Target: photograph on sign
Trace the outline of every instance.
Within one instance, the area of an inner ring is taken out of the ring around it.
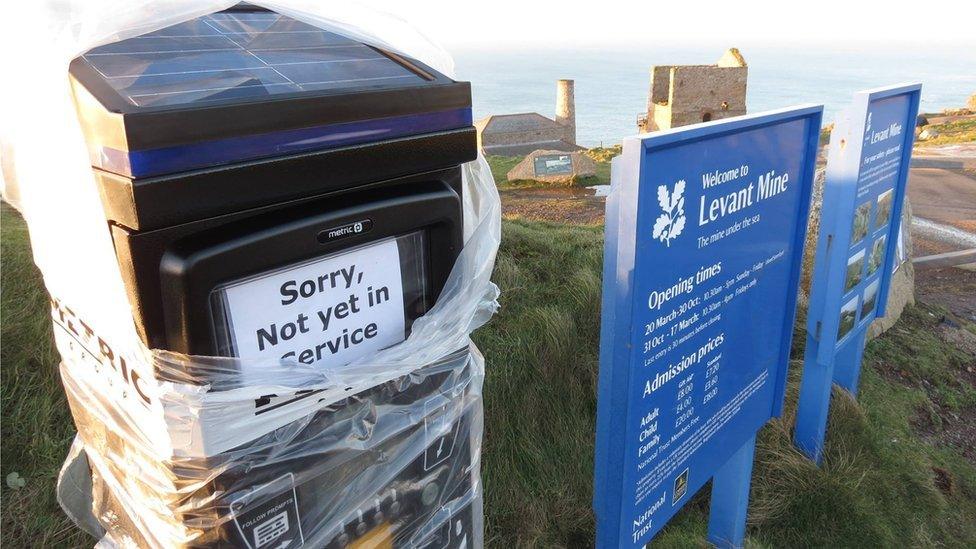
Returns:
[[[866,287],[862,303],[861,314],[862,318],[868,317],[874,310],[876,304],[878,291],[880,283],[880,281],[876,280]]]
[[[880,228],[886,225],[890,220],[893,202],[893,190],[889,190],[879,195],[877,201],[878,207],[876,217],[875,228]]]
[[[870,219],[871,203],[865,203],[858,207],[855,213],[852,229],[851,238],[851,246],[858,244],[867,235],[870,224]]]
[[[819,129],[821,107],[806,107],[743,117],[624,140],[622,158],[613,164],[615,184],[607,203],[605,278],[604,324],[602,333],[597,445],[595,507],[598,520],[598,547],[643,546],[744,444],[750,444],[757,430],[779,411],[782,400]]]
[[[838,340],[843,339],[851,330],[855,326],[857,317],[857,306],[858,298],[855,296],[842,306],[840,313],[840,321],[838,333]]]
[[[849,291],[859,284],[862,278],[863,263],[865,255],[865,250],[860,250],[848,259],[845,281],[845,293]]]
[[[874,241],[871,254],[868,265],[868,270],[867,275],[870,276],[878,270],[883,260],[884,254],[886,247],[886,236],[883,235]]]

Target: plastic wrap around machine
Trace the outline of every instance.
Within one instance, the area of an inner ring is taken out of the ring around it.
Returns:
[[[462,247],[462,163],[477,158],[469,85],[448,78],[422,63],[264,9],[243,5],[90,50],[70,63],[71,85],[138,335],[147,347],[192,355],[239,357],[242,369],[277,359],[310,365],[346,363],[406,339],[413,321],[433,306]],[[225,439],[215,431],[198,433],[200,452],[173,457],[165,466],[177,487],[167,505],[184,530],[185,546],[315,547],[458,546],[472,545],[481,503],[472,479],[472,440],[481,438],[481,362],[477,352],[466,348],[410,374],[350,393],[307,416],[227,449],[207,439]],[[85,391],[66,380],[66,389],[82,438],[108,455],[128,454],[127,460],[105,460],[105,468],[135,460],[141,451],[91,417],[75,396]],[[158,368],[159,380],[229,391],[248,382],[248,371],[213,382],[210,369]],[[289,395],[267,394],[253,400],[255,416],[319,396],[315,389]],[[129,493],[96,482],[95,500],[104,507]],[[122,518],[111,526],[148,545],[159,542]],[[330,445],[330,437],[348,436],[350,425],[368,425],[357,444]],[[82,325],[68,310],[55,310],[63,324]],[[345,291],[349,296],[321,310],[314,307]],[[342,509],[341,501],[364,501],[354,509]]]

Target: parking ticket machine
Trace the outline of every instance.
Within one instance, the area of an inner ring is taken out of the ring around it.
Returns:
[[[240,6],[93,49],[71,62],[70,75],[76,106],[138,333],[147,347],[197,355],[240,357],[242,365],[272,360],[337,367],[406,339],[413,321],[432,307],[462,247],[461,164],[477,157],[469,84],[450,79],[416,60],[261,8]],[[447,529],[438,533],[411,531],[445,513],[443,501],[471,502],[470,459],[464,436],[472,429],[467,390],[472,375],[462,352],[430,369],[365,390],[320,410],[282,445],[254,444],[182,463],[181,474],[221,467],[203,489],[225,513],[210,521],[187,511],[181,519],[203,532],[189,545],[269,547],[349,547],[386,540],[394,546],[418,546],[424,535],[446,548],[470,539],[470,518],[441,521]],[[431,403],[423,417],[373,417],[379,438],[359,452],[303,452],[301,447],[358,413],[376,412],[397,399]],[[330,505],[351,491],[372,490],[377,495],[328,531],[323,526]],[[391,452],[406,453],[399,475],[386,479],[370,478],[370,462]],[[176,381],[206,383],[205,375],[187,372]],[[254,433],[255,438],[273,440],[282,433]],[[471,509],[459,504],[450,512],[460,517]],[[451,454],[445,454],[445,434],[449,434]],[[255,410],[275,402],[271,394]]]

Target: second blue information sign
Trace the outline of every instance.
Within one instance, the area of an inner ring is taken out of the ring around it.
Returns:
[[[715,478],[709,538],[718,545],[741,544],[756,430],[781,412],[822,110],[819,105],[771,112],[628,139],[613,167],[613,187],[607,205],[606,238],[594,503],[599,547],[644,546],[708,479]]]
[[[840,117],[831,135],[823,199],[823,207],[810,298],[803,376],[799,398],[794,440],[800,450],[817,462],[821,461],[830,400],[832,381],[856,396],[867,331],[873,319],[884,316],[893,269],[914,139],[913,130],[921,95],[921,84],[914,83],[891,86],[858,92],[851,107]]]

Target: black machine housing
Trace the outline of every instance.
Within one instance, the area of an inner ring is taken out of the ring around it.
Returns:
[[[345,83],[320,89],[253,95],[254,81],[201,100],[153,105],[138,104],[121,86],[137,85],[141,79],[107,78],[100,60],[128,47],[134,57],[145,54],[136,45],[163,42],[183,35],[164,30],[98,48],[74,60],[69,66],[76,103],[138,334],[148,347],[199,355],[227,355],[213,311],[212,291],[221,284],[388,238],[419,232],[423,234],[425,293],[403,304],[408,322],[424,314],[436,300],[463,245],[461,164],[477,157],[476,133],[470,119],[470,88],[417,61],[373,46],[368,46],[417,78]],[[216,495],[214,508],[228,510],[235,502],[226,498],[289,474],[310,529],[314,529],[317,495],[363,473],[375,452],[341,455],[296,451],[296,460],[277,460],[262,468],[263,456],[251,446],[177,467],[188,479],[224,461],[253,464],[254,470],[227,469],[201,490]],[[387,483],[376,507],[367,509],[320,546],[345,547],[399,516],[401,521],[430,517],[438,509],[418,496],[424,485],[449,474],[457,502],[474,489],[470,471],[424,470],[419,455]],[[397,381],[367,390],[318,412],[291,445],[308,444],[345,415],[387,400],[417,398],[416,391],[435,391],[457,372],[442,370],[421,374],[431,381],[410,384],[412,393],[399,393]],[[244,533],[228,524],[200,536],[200,546],[240,546]],[[455,432],[471,434],[473,417],[466,411],[453,418]],[[473,528],[470,504],[457,513],[456,532]],[[469,437],[458,435],[458,463],[471,463]],[[377,139],[362,141],[355,130],[361,121],[365,128],[382,128]],[[242,4],[223,13],[249,15],[271,12]],[[454,546],[457,536],[448,531],[437,533],[444,546]],[[249,29],[247,36],[260,39],[263,29]],[[351,233],[341,230],[353,223],[364,230]],[[418,428],[414,424],[397,436],[408,437]],[[396,542],[412,539],[401,529]],[[383,496],[397,490],[400,500]],[[200,517],[183,516],[188,525]]]
[[[419,62],[369,46],[418,77],[390,85],[343,83],[341,87],[253,96],[208,98],[204,101],[147,106],[132,104],[97,64],[130,41],[170,38],[164,28],[159,36],[142,37],[100,47],[72,61],[70,69],[77,107],[92,157],[94,171],[132,307],[137,331],[147,346],[192,354],[217,355],[202,294],[225,279],[241,277],[417,229],[428,231],[429,301],[407,314],[415,318],[432,305],[462,245],[460,164],[476,158],[476,133],[470,122],[470,84],[451,80]],[[275,140],[298,130],[306,143],[310,132],[330,136],[330,128],[346,128],[359,122],[388,121],[385,134],[396,137],[334,147],[324,141],[319,148],[285,156],[273,155],[275,150],[294,150]],[[318,234],[357,218],[371,220],[371,231],[339,241],[321,241]],[[242,4],[226,12],[240,17],[271,12]],[[467,124],[439,119],[443,113],[467,112]],[[194,159],[198,148],[224,163],[200,165],[211,157]],[[189,162],[193,169],[172,173],[165,170]],[[134,44],[133,62],[148,54]],[[253,30],[255,42],[269,29]],[[413,127],[436,130],[411,134]],[[261,155],[261,141],[270,143]],[[248,139],[245,146],[233,139]],[[121,155],[125,162],[110,160]]]

